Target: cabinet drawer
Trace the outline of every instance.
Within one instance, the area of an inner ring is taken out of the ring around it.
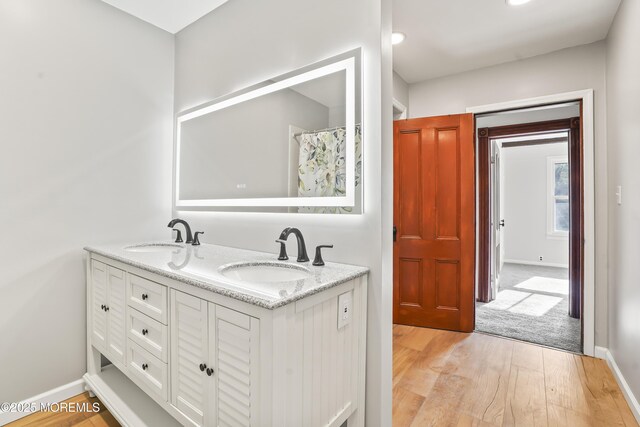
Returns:
[[[166,401],[168,397],[168,371],[167,364],[163,362],[132,341],[128,339],[127,350],[127,364],[128,372],[142,381],[147,387],[149,392],[153,392]]]
[[[166,325],[167,323],[167,290],[166,286],[157,283],[132,274],[128,274],[128,280],[127,293],[128,305],[156,320]]]
[[[127,334],[128,338],[146,350],[150,353],[164,362],[167,363],[168,328],[167,326],[132,308],[129,308],[127,318]]]

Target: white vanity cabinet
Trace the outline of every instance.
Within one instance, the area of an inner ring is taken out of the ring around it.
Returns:
[[[110,360],[116,364],[125,365],[125,349],[126,345],[125,334],[125,271],[95,260],[91,264],[93,292],[93,296],[90,309],[93,315],[93,320],[90,326],[92,341],[97,348],[101,349]]]
[[[88,389],[95,393],[123,426],[183,426],[340,427],[346,420],[348,427],[363,427],[364,421],[367,275],[363,267],[337,265],[324,270],[308,268],[319,288],[273,284],[275,303],[270,305],[255,292],[220,282],[197,282],[194,277],[160,270],[161,265],[129,260],[123,255],[88,249],[87,272],[87,372],[84,377]],[[216,261],[228,248],[212,247],[210,251],[203,245],[193,258]],[[243,254],[229,248],[231,261]],[[351,276],[340,279],[343,270]],[[292,294],[290,288],[303,295]]]
[[[191,419],[196,425],[228,425],[259,426],[258,415],[259,396],[257,371],[259,367],[259,320],[247,315],[173,289],[171,295],[171,355],[172,361],[171,372],[172,390],[171,403]]]

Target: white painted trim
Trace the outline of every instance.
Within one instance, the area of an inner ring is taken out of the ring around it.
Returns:
[[[397,119],[400,120],[407,119],[407,107],[402,103],[395,98],[393,98],[393,103],[394,115],[396,114],[396,110],[399,114],[400,112],[400,117]]]
[[[32,407],[34,406],[38,408],[43,404],[51,404],[61,402],[84,392],[85,390],[85,382],[82,378],[26,399],[18,403],[17,407]],[[32,412],[5,412],[0,409],[0,425],[4,425],[24,417],[32,414]]]
[[[519,264],[525,265],[540,266],[550,267],[563,268],[568,268],[569,266],[564,264],[554,263],[550,263],[542,261],[530,261],[526,260],[508,259],[504,259],[504,263]]]
[[[594,357],[600,359],[606,360],[607,358],[608,349],[606,347],[596,346],[595,348],[595,352]]]
[[[546,208],[547,214],[547,222],[546,226],[547,230],[547,238],[556,239],[568,239],[569,235],[569,231],[563,231],[555,230],[556,199],[560,198],[569,202],[569,196],[555,196],[555,166],[559,163],[568,163],[568,156],[547,156],[547,204]]]
[[[601,353],[604,352],[605,357],[604,358],[612,371],[615,378],[622,391],[625,398],[637,422],[640,424],[640,404],[623,375],[609,349],[602,347],[596,347],[596,350]]]
[[[583,350],[585,355],[594,356],[595,352],[595,184],[594,161],[594,106],[593,89],[584,90],[492,104],[470,107],[466,108],[466,112],[476,114],[487,113],[552,104],[557,104],[572,101],[581,100],[583,120],[582,127],[583,145],[584,189],[584,231],[585,235],[584,250],[584,261],[583,330]]]

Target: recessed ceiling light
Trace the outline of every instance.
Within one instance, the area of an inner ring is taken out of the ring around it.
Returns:
[[[516,6],[525,4],[529,2],[531,0],[506,0],[506,4],[512,6]]]
[[[396,45],[404,41],[406,37],[404,33],[398,32],[393,32],[392,35],[391,42],[392,40],[392,45]]]

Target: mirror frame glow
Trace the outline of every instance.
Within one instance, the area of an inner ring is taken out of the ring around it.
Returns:
[[[355,57],[345,59],[305,72],[218,102],[181,113],[177,117],[176,144],[174,165],[175,207],[239,207],[254,206],[277,207],[351,207],[355,205],[355,107],[356,99],[355,76]],[[346,115],[346,149],[348,154],[345,161],[346,167],[346,195],[339,197],[298,197],[264,198],[212,199],[180,199],[180,158],[181,128],[183,123],[210,113],[278,91],[341,71],[346,73],[346,93],[345,97]]]

